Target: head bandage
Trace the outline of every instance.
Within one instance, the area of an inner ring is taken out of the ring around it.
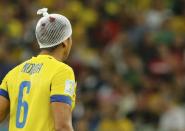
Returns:
[[[47,8],[44,8],[37,11],[37,14],[40,15],[42,14],[43,16],[38,22],[36,26],[36,30],[35,32],[38,43],[41,49],[42,48],[48,48],[53,47],[60,44],[61,43],[68,39],[72,34],[72,30],[70,22],[65,16],[58,14],[48,14],[47,12]]]

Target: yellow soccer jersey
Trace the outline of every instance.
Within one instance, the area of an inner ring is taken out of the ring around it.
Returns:
[[[72,68],[65,64],[56,60],[56,59],[48,55],[38,55],[16,67],[11,71],[7,74],[0,86],[0,94],[10,100],[10,116],[9,131],[55,131],[54,126],[54,121],[52,117],[51,108],[50,102],[62,102],[71,105],[74,109],[76,93],[75,95],[76,85],[74,75]]]

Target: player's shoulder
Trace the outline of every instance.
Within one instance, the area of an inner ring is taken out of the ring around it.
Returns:
[[[60,61],[59,66],[56,70],[53,76],[55,76],[52,78],[56,79],[54,78],[58,79],[63,80],[63,78],[69,78],[67,79],[71,78],[69,79],[75,79],[75,75],[73,70],[72,67],[71,67],[68,65],[62,62],[61,63]]]
[[[72,67],[65,63],[61,62],[58,61],[58,69],[56,70],[60,71],[64,71],[73,72],[73,71]]]

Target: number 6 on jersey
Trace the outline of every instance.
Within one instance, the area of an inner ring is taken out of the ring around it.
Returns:
[[[28,103],[25,101],[23,101],[23,94],[24,88],[26,88],[25,91],[26,89],[26,94],[29,94],[31,86],[30,82],[28,81],[23,81],[20,85],[20,87],[18,99],[18,103],[16,117],[16,127],[19,128],[23,128],[25,125],[28,113]],[[21,114],[21,111],[25,111],[23,113],[23,118],[21,116],[22,112]],[[21,117],[22,119],[20,119]]]

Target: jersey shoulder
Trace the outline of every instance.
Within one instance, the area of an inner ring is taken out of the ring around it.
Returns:
[[[69,73],[73,73],[73,71],[72,67],[71,67],[68,65],[62,62],[57,61],[57,63],[58,67],[57,72],[64,71]]]

